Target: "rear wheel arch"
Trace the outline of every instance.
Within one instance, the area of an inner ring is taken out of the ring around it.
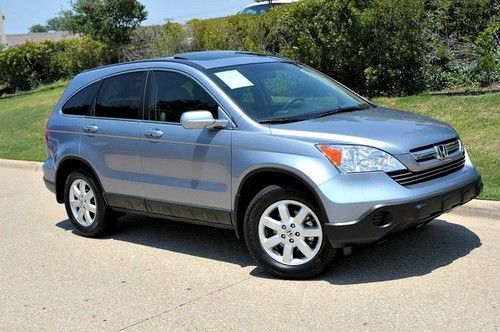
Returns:
[[[303,192],[311,196],[318,206],[322,215],[326,217],[326,212],[320,199],[312,184],[299,175],[291,171],[279,168],[267,167],[249,172],[242,180],[239,185],[237,193],[235,196],[234,208],[232,216],[237,237],[242,238],[244,233],[243,229],[243,225],[246,211],[251,201],[255,196],[259,192],[266,187],[272,185],[277,185],[294,188]]]
[[[75,170],[82,170],[86,171],[93,176],[100,190],[104,193],[102,185],[99,178],[91,165],[85,160],[79,157],[70,156],[72,157],[67,157],[60,161],[56,173],[56,198],[58,203],[64,203],[64,188],[67,177]]]

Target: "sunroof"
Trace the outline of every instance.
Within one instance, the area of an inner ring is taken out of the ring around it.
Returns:
[[[235,57],[239,57],[247,55],[257,55],[250,53],[246,52],[234,51],[204,51],[200,52],[192,52],[176,54],[173,59],[178,59],[198,61],[204,61],[220,59],[225,58]]]

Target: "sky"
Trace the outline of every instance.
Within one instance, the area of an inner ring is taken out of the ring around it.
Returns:
[[[164,23],[166,19],[172,19],[178,22],[185,22],[193,18],[208,18],[225,16],[237,12],[247,4],[253,2],[253,0],[138,0],[144,5],[149,14],[147,20],[141,24],[145,25],[160,24]],[[69,0],[0,0],[0,11],[6,18],[4,23],[5,25],[6,34],[15,34],[28,32],[28,28],[36,23],[45,24],[46,20],[55,16],[63,9],[70,9]]]

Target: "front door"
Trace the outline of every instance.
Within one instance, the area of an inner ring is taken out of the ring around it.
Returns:
[[[206,90],[192,78],[178,72],[158,70],[150,73],[146,100],[145,121],[140,124],[144,192],[147,206],[150,212],[174,217],[220,224],[230,224],[231,196],[231,129],[184,129],[180,123],[180,117],[185,112],[193,110],[208,110],[217,118],[226,116],[219,110],[218,105]]]

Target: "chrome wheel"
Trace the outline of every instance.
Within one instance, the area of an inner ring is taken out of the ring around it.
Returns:
[[[304,204],[300,202],[292,200],[284,200],[274,203],[265,210],[260,219],[258,229],[260,243],[267,254],[275,260],[286,265],[299,265],[307,263],[316,256],[320,249],[323,239],[323,232],[318,218],[310,208]]]
[[[72,214],[75,220],[81,225],[87,227],[91,225],[96,218],[97,208],[96,198],[94,193],[91,187],[85,180],[81,179],[77,179],[70,185],[69,197],[69,201],[71,209]]]

